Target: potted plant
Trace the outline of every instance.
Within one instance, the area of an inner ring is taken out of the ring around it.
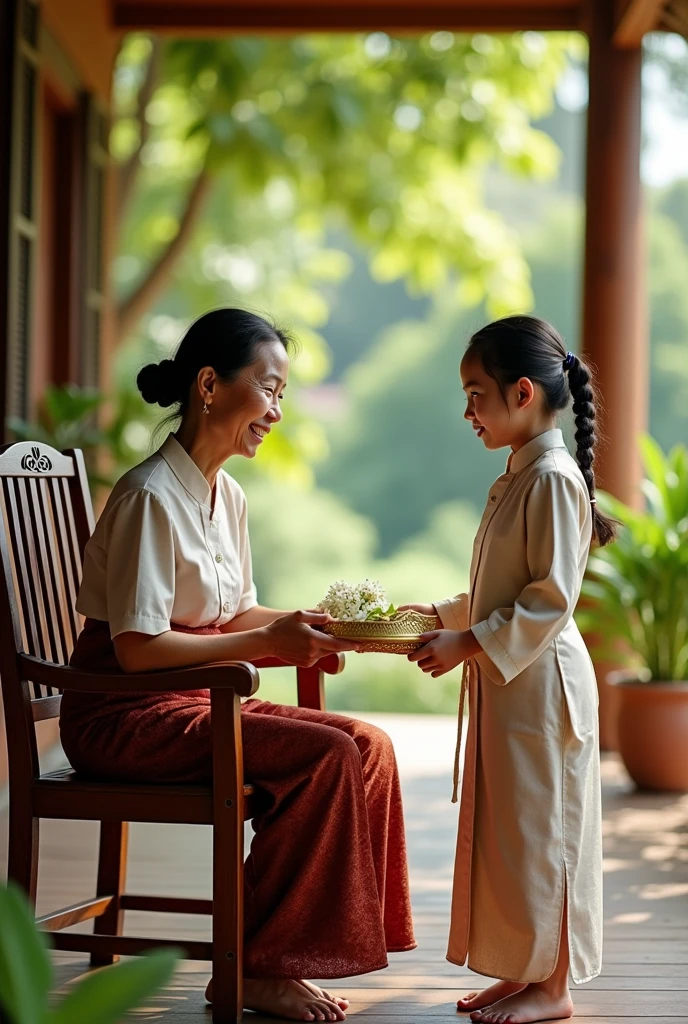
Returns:
[[[641,789],[688,791],[688,448],[678,444],[666,456],[655,441],[647,437],[641,441],[646,477],[642,485],[647,502],[646,511],[636,511],[607,495],[599,496],[605,510],[622,523],[619,537],[613,545],[592,552],[583,588],[585,606],[577,616],[581,629],[600,638],[592,652],[595,656],[617,660],[621,651],[627,667],[611,674],[609,681],[619,688],[618,729],[619,751],[631,777]]]

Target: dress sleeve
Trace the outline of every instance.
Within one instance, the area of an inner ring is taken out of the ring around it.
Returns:
[[[444,629],[463,631],[468,629],[468,609],[469,595],[466,593],[460,593],[456,597],[443,600],[435,603],[436,610]]]
[[[235,615],[243,614],[258,604],[256,588],[252,577],[252,560],[248,527],[247,504],[246,498],[242,491],[242,501],[239,522],[239,534],[242,581],[242,592]]]
[[[581,490],[574,480],[559,473],[546,473],[537,479],[526,501],[526,535],[527,559],[532,581],[521,592],[513,606],[496,609],[487,619],[472,626],[472,630],[483,651],[476,656],[477,663],[494,683],[504,685],[533,663],[561,631],[573,613],[579,596],[579,569],[581,525],[587,511]]]
[[[107,606],[111,637],[130,631],[156,635],[169,630],[175,594],[175,549],[173,525],[167,509],[153,493],[142,489],[124,494],[110,512],[106,535],[106,584]]]

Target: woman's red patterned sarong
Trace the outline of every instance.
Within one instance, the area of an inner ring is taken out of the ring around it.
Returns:
[[[336,978],[366,973],[387,966],[387,952],[415,949],[411,916],[401,795],[394,750],[386,734],[372,725],[342,716],[250,699],[241,706],[245,777],[267,794],[266,809],[252,822],[256,833],[245,868],[245,973],[246,977],[297,978]],[[212,774],[209,690],[178,693],[90,694],[67,691],[63,696],[60,724],[63,747],[74,769],[100,779],[148,782],[210,782]],[[87,619],[70,664],[91,671],[119,670],[107,623]],[[182,631],[209,634],[220,632],[210,627],[191,630],[172,626]]]

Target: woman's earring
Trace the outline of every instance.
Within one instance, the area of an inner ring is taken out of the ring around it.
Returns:
[[[204,402],[202,412],[207,415],[209,415],[210,411],[209,407],[207,403],[208,402]]]

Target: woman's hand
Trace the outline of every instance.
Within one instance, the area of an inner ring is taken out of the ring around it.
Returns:
[[[400,606],[399,611],[411,610],[426,616],[437,616],[437,611],[434,604],[424,604],[419,603],[415,604],[408,604]]]
[[[408,655],[408,661],[417,662],[422,671],[430,673],[434,679],[443,675],[464,661],[478,653],[482,649],[471,630],[459,631],[441,629],[424,634],[421,638],[424,642],[424,646]]]
[[[269,654],[287,663],[302,667],[310,667],[327,654],[359,650],[359,642],[336,638],[320,632],[313,627],[323,625],[333,620],[329,614],[302,610],[281,616],[264,628]]]

